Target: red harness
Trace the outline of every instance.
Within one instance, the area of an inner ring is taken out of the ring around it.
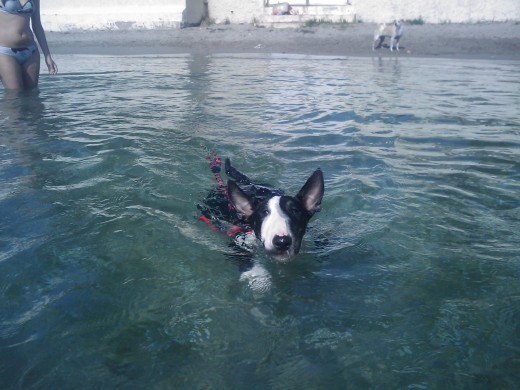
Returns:
[[[239,233],[243,233],[252,234],[252,229],[249,227],[240,226],[236,225],[232,225],[228,228],[224,226],[216,220],[217,224],[204,215],[200,215],[198,219],[205,223],[213,230],[219,232],[228,236],[229,237],[233,237]],[[217,182],[219,190],[229,199],[228,196],[227,186],[225,184],[221,176],[221,159],[214,153],[212,153],[205,158],[209,161],[211,171],[212,171]],[[228,200],[228,207],[230,210],[234,209],[234,206]]]

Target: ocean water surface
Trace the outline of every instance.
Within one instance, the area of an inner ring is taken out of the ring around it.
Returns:
[[[0,90],[0,388],[7,389],[123,388],[128,389],[471,389],[513,389],[520,383],[520,72],[519,62],[396,58],[344,58],[272,55],[170,56],[55,56],[62,73],[56,77],[42,76],[39,93],[13,95]],[[322,167],[326,189],[322,211],[313,218],[299,257],[281,265],[258,254],[273,278],[269,290],[257,292],[241,279],[228,240],[199,221],[197,205],[216,184],[205,157],[210,151],[231,159],[236,166],[252,177],[296,193],[313,170]]]

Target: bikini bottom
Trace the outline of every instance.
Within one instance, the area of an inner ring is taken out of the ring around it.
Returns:
[[[31,46],[23,48],[11,48],[0,46],[0,54],[4,54],[15,58],[20,65],[23,65],[34,53],[37,49],[36,44],[33,43]]]

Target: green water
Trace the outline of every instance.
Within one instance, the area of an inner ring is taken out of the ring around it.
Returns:
[[[0,110],[0,384],[2,389],[366,389],[515,388],[520,381],[520,196],[520,66],[515,62],[237,55],[193,56],[157,57],[57,56],[62,74],[54,78],[42,76],[40,94],[2,95]],[[265,263],[272,278],[271,288],[261,294],[251,290],[230,258],[229,240],[198,221],[197,205],[216,183],[204,157],[209,150],[230,158],[239,169],[257,179],[296,193],[316,166],[324,170],[326,191],[322,211],[313,218],[300,255],[289,264]]]

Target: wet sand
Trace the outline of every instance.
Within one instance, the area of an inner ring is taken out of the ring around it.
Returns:
[[[148,54],[211,53],[278,53],[335,56],[385,56],[520,60],[520,23],[505,23],[459,24],[427,25],[407,25],[404,35],[401,40],[401,51],[392,53],[385,47],[372,52],[371,45],[376,24],[367,23],[330,25],[326,24],[313,27],[281,28],[256,27],[252,25],[216,25],[181,29],[159,30],[80,31],[74,32],[47,32],[47,38],[53,54],[147,55]]]

